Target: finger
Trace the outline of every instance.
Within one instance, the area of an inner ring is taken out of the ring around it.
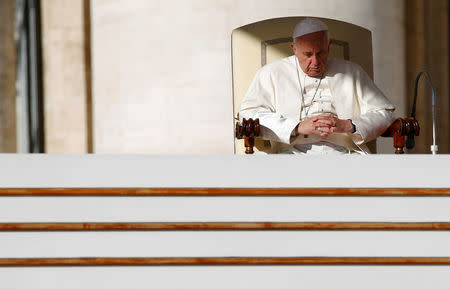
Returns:
[[[316,129],[319,128],[329,128],[336,127],[331,123],[326,123],[316,122],[318,123],[314,123],[313,125]]]
[[[321,131],[314,128],[311,130],[311,134],[320,135],[323,133]]]
[[[318,130],[322,133],[331,133],[331,128],[326,127],[322,127],[321,130]]]
[[[333,116],[334,115],[329,115],[323,114],[318,116],[320,122],[321,121],[331,121],[333,126],[336,126],[337,122],[339,119]]]
[[[332,132],[331,131],[330,128],[326,127],[318,127],[318,128],[313,130],[312,132],[317,135],[327,134],[327,135]]]
[[[337,123],[333,120],[329,120],[321,119],[323,120],[319,120],[313,124],[317,125],[315,126],[327,126],[329,127],[337,125],[335,124]]]
[[[336,120],[332,118],[320,118],[315,122],[319,122],[335,126],[336,124]]]
[[[321,137],[326,137],[331,133],[323,131],[317,131],[319,132],[315,134]]]
[[[319,130],[317,130],[321,133],[325,133],[330,134],[334,132],[332,128],[327,128],[323,127]]]

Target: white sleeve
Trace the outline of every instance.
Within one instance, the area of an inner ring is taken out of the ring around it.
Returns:
[[[375,139],[383,133],[391,124],[395,119],[393,111],[385,109],[379,109],[381,110],[372,111],[362,114],[359,116],[352,119],[352,121],[355,125],[356,129],[355,133],[351,135],[353,140],[355,144],[359,145]]]
[[[356,128],[356,132],[351,135],[354,142],[357,145],[368,142],[375,139],[385,131],[395,119],[393,112],[395,108],[373,82],[364,70],[359,69],[358,74],[358,79],[356,82],[356,90],[357,98],[360,106],[361,114],[352,118],[352,120]]]
[[[264,139],[271,140],[288,144],[292,142],[291,134],[299,122],[293,119],[284,117],[280,114],[276,112],[276,97],[269,72],[263,67],[256,74],[240,106],[238,114],[240,122],[244,118],[250,118],[254,119],[258,118],[261,126],[261,137]]]

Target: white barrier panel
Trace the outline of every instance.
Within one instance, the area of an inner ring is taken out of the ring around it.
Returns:
[[[382,288],[409,289],[421,289],[425,288],[442,289],[448,289],[450,285],[449,277],[450,271],[450,266],[324,266],[270,266],[254,267],[250,266],[184,267],[176,266],[174,267],[104,267],[64,268],[60,267],[40,268],[0,268],[0,277],[3,288],[9,288],[46,289],[50,288],[67,289],[92,288],[101,289],[122,289],[126,288],[141,289],[155,288],[162,289],[182,288],[187,289],[209,288],[220,289],[247,289],[251,288],[266,289],[296,289],[300,288],[319,289],[378,289]]]
[[[315,158],[288,156],[118,156],[0,155],[0,188],[46,188],[51,187],[74,188],[187,188],[234,188],[341,188],[450,188],[448,173],[450,156],[356,156]],[[304,231],[92,231],[88,232],[40,231],[32,232],[0,231],[0,258],[103,257],[200,257],[216,256],[271,257],[309,257],[450,257],[450,230],[420,231],[322,231],[308,230]],[[43,222],[298,222],[448,222],[450,218],[450,196],[444,196],[271,196],[213,196],[168,197],[104,196],[0,196],[0,223]],[[0,288],[34,289],[47,288],[234,288],[331,288],[335,289],[372,288],[377,289],[398,288],[417,289],[421,288],[450,289],[450,265],[358,265],[277,265],[252,266],[242,265],[148,266],[28,267],[22,264],[17,267],[0,267]]]
[[[369,231],[271,231],[253,231],[249,232],[4,232],[0,234],[0,256],[4,258],[49,257],[214,257],[243,256],[247,257],[308,256],[356,256],[363,257],[367,256],[380,257],[386,256],[419,257],[429,257],[450,256],[450,231],[427,231],[423,232],[409,231]]]
[[[312,221],[392,221],[399,222],[450,221],[450,197],[339,197],[334,197],[0,197],[0,222],[155,222],[162,221],[166,222],[249,221],[264,221],[279,222],[297,221],[301,222]]]
[[[204,187],[275,187],[303,187],[308,188],[331,187],[357,188],[361,187],[388,188],[415,188],[420,187],[446,188],[450,187],[450,180],[448,176],[448,169],[450,165],[450,155],[370,155],[364,156],[356,155],[332,156],[328,157],[283,155],[210,155],[165,156],[143,155],[16,155],[0,154],[0,177],[0,187],[32,187]]]

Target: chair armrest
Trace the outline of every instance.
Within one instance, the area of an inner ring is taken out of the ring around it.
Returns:
[[[395,149],[395,154],[403,154],[404,150],[403,149],[405,145],[405,136],[408,136],[408,141],[406,142],[406,146],[409,150],[414,147],[414,136],[418,136],[420,132],[420,127],[418,121],[414,118],[397,118],[388,128],[381,136],[384,137],[393,137],[393,145]]]
[[[255,144],[255,140],[254,138],[260,135],[260,130],[259,119],[254,120],[250,118],[248,120],[244,118],[241,125],[239,121],[236,124],[235,135],[237,139],[240,139],[244,138],[244,141],[246,149],[245,153],[248,154],[253,154],[254,152],[253,148]]]
[[[420,132],[420,127],[418,121],[414,118],[397,118],[381,136],[384,137],[393,137],[393,145],[395,149],[395,154],[404,154],[405,136],[407,136],[410,141],[406,142],[406,148],[411,149],[414,145],[414,136],[418,136]],[[244,117],[242,124],[238,122],[236,124],[235,135],[237,139],[245,139],[246,154],[254,154],[254,138],[260,136],[260,130],[259,119],[245,119]]]

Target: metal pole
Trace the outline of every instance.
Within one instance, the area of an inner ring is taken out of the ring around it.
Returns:
[[[438,148],[436,144],[436,117],[435,96],[435,90],[431,80],[431,77],[428,71],[424,70],[423,70],[418,73],[415,83],[414,98],[413,106],[412,110],[411,117],[415,118],[415,112],[417,96],[418,84],[419,80],[422,75],[425,75],[428,82],[431,88],[432,92],[432,117],[433,143],[430,147],[431,152],[433,155],[437,154]]]

